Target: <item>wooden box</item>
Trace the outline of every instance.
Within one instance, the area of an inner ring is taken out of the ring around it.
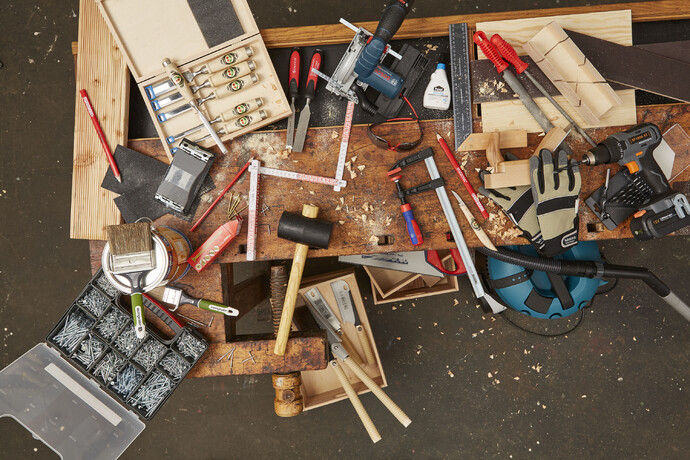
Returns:
[[[172,152],[181,138],[170,145],[165,139],[174,136],[201,124],[199,116],[190,110],[161,123],[156,116],[185,104],[182,99],[155,112],[145,88],[169,78],[161,63],[164,58],[169,58],[181,72],[199,70],[207,63],[218,59],[227,53],[250,47],[253,53],[249,59],[254,61],[257,83],[244,85],[241,90],[221,98],[207,100],[200,107],[210,121],[241,103],[261,98],[267,117],[261,121],[258,110],[251,113],[256,121],[244,127],[220,136],[221,140],[226,141],[289,116],[291,111],[281,84],[246,0],[105,0],[96,0],[103,16],[125,58],[147,106],[166,153],[172,159]],[[214,91],[213,87],[198,89],[194,97],[205,98]],[[187,136],[190,140],[195,141],[209,134],[203,129]],[[196,75],[191,85],[204,84],[210,74]],[[228,121],[234,126],[240,126],[238,115]],[[207,147],[215,145],[211,138],[200,144]],[[220,123],[212,125],[218,131]]]
[[[373,365],[364,364],[363,369],[381,388],[385,388],[387,383],[359,288],[353,270],[349,269],[304,280],[299,292],[298,306],[306,304],[303,298],[304,293],[313,287],[317,288],[340,321],[344,332],[354,345],[360,355],[364,358],[364,353],[360,345],[355,328],[352,324],[342,322],[330,283],[337,280],[342,280],[348,283],[361,324],[368,336],[377,364]],[[333,370],[329,367],[323,370],[302,372],[302,393],[304,401],[304,409],[309,410],[346,399],[348,399]],[[352,384],[354,390],[359,394],[365,393],[370,391],[350,370],[346,365],[340,365]]]

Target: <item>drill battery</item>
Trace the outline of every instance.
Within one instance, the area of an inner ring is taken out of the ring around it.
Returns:
[[[677,193],[658,199],[650,203],[635,213],[630,225],[631,232],[636,239],[641,240],[645,240],[662,237],[690,225],[690,204],[686,196],[680,193]]]

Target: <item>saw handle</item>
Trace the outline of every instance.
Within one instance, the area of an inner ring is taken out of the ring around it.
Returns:
[[[297,47],[294,47],[291,53],[289,67],[289,79],[288,86],[289,96],[293,99],[297,99],[299,95],[299,77],[301,61],[301,48]]]
[[[316,49],[313,54],[311,60],[310,64],[310,68],[306,84],[305,95],[307,99],[313,100],[315,96],[316,85],[318,81],[318,76],[311,70],[314,69],[319,70],[322,62],[323,56],[323,51],[320,49]]]
[[[367,364],[371,365],[375,365],[376,361],[368,335],[364,329],[362,325],[357,325],[356,328],[358,337],[361,345],[364,352]]]
[[[343,346],[354,362],[358,365],[363,365],[363,361],[361,357],[354,346],[354,345],[347,335],[341,330],[339,330],[338,334],[342,342]]]
[[[375,443],[379,441],[381,437],[373,422],[367,412],[362,403],[343,370],[335,359],[332,359],[329,364],[334,371],[339,381],[345,392],[371,439]]]
[[[498,73],[501,73],[509,67],[509,66],[501,57],[494,45],[489,41],[484,32],[478,31],[473,34],[473,40],[479,47],[486,56],[495,66]]]
[[[495,46],[503,57],[514,66],[518,74],[520,74],[528,68],[528,64],[521,60],[517,54],[514,48],[507,42],[498,34],[494,34],[490,39],[491,43]]]

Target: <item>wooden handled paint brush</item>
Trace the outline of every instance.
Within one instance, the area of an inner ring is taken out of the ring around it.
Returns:
[[[143,283],[147,274],[156,267],[155,254],[154,250],[150,223],[146,222],[129,224],[115,225],[108,226],[107,233],[110,250],[110,268],[113,274],[121,275],[129,280],[131,285],[131,303],[135,329],[137,337],[141,339],[146,336],[143,306]]]

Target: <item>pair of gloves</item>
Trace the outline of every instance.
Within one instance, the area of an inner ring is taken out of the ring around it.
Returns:
[[[543,149],[538,154],[530,158],[531,186],[509,187],[489,190],[483,187],[479,189],[481,194],[491,199],[501,207],[515,225],[519,228],[541,256],[552,258],[578,243],[578,211],[581,182],[579,168],[576,162],[568,159],[565,151],[558,150],[554,164],[554,155],[548,149]],[[513,154],[506,154],[506,160],[513,160],[517,159]]]

